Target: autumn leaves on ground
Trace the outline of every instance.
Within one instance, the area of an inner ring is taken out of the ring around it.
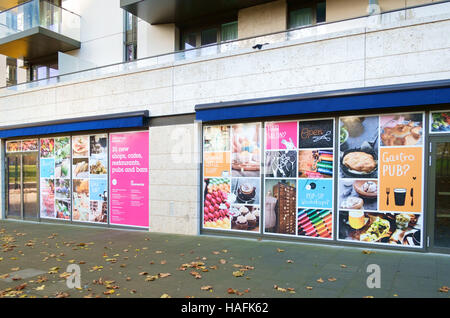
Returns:
[[[399,293],[386,288],[383,293],[369,290],[364,286],[366,277],[364,265],[369,257],[377,253],[364,250],[348,250],[351,256],[342,254],[339,248],[316,246],[305,246],[287,243],[202,236],[169,235],[145,232],[100,228],[0,221],[0,297],[26,298],[31,297],[83,298],[110,297],[176,297],[180,298],[195,297],[340,297],[350,290],[360,290],[354,297],[397,297]],[[69,288],[65,278],[71,279],[68,266],[72,264],[79,265],[81,282],[80,288]],[[447,295],[449,288],[442,284],[440,291],[435,289],[436,296]]]

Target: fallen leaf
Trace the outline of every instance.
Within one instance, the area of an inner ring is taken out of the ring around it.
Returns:
[[[46,285],[41,285],[43,286],[36,287],[35,290],[40,291],[44,290],[45,286]]]
[[[159,278],[159,276],[157,275],[148,275],[145,280],[146,281],[153,281]]]
[[[171,276],[171,274],[169,273],[160,273],[158,274],[160,278],[165,278]]]
[[[347,265],[343,264],[341,264],[340,267],[343,268],[347,268]]]
[[[288,263],[294,263],[294,261],[290,260],[285,261]]]
[[[321,278],[320,278],[318,279],[317,280],[318,283],[322,283],[325,281]]]
[[[115,290],[113,289],[109,289],[106,291],[102,293],[105,295],[110,295],[115,293]]]
[[[27,283],[23,283],[23,284],[16,286],[15,289],[16,291],[23,290],[26,286],[27,288]]]
[[[165,293],[166,294],[161,295],[160,299],[161,298],[171,298],[171,296],[169,296],[169,295]]]
[[[228,262],[224,259],[220,259],[219,261],[222,265],[227,263]]]
[[[148,275],[148,272],[143,271],[145,272],[140,272],[139,275],[143,276]]]
[[[329,280],[327,281],[334,282],[337,280],[337,279],[333,277],[331,277],[327,279]]]
[[[277,252],[284,252],[285,250],[278,248],[277,247]]]
[[[244,274],[244,272],[240,271],[235,271],[234,273],[233,271],[233,276],[238,277],[242,277]]]
[[[312,290],[314,288],[310,286],[306,286],[307,291],[308,290]]]
[[[363,252],[361,253],[366,254],[372,254],[376,252],[368,250],[363,250]]]
[[[194,278],[199,279],[203,278],[202,277],[199,273],[195,271],[191,271],[190,273],[193,277],[194,275]]]
[[[217,255],[221,253],[218,251],[215,251],[211,252],[215,255]]]
[[[70,296],[68,293],[60,292],[56,294],[56,298],[66,298]]]
[[[214,288],[212,286],[208,285],[207,286],[203,286],[202,285],[201,290],[206,291],[212,290]]]
[[[228,288],[227,291],[228,294],[236,294],[236,292],[237,290],[230,288]]]

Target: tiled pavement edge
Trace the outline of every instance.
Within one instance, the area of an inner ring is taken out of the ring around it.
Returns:
[[[0,224],[0,297],[54,297],[58,295],[70,297],[160,297],[165,294],[174,297],[385,297],[407,297],[448,298],[450,294],[439,289],[450,284],[450,255],[364,249],[248,239],[201,236],[192,236],[165,234],[70,225],[41,224],[2,220]],[[69,264],[78,264],[81,270],[81,289],[69,289],[65,283],[64,274]],[[369,264],[378,264],[381,270],[381,289],[369,289],[365,283],[369,274],[366,270]]]

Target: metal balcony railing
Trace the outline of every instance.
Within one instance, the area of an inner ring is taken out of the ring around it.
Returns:
[[[36,27],[42,27],[80,42],[80,22],[81,18],[76,14],[58,6],[52,4],[44,0],[32,0],[16,6],[7,10],[0,12],[0,39],[32,29]]]

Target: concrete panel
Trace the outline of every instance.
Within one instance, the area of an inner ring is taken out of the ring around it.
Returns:
[[[276,1],[261,5],[255,6],[240,10],[238,13],[238,38],[243,38],[286,30],[287,23],[287,5],[285,0]]]

